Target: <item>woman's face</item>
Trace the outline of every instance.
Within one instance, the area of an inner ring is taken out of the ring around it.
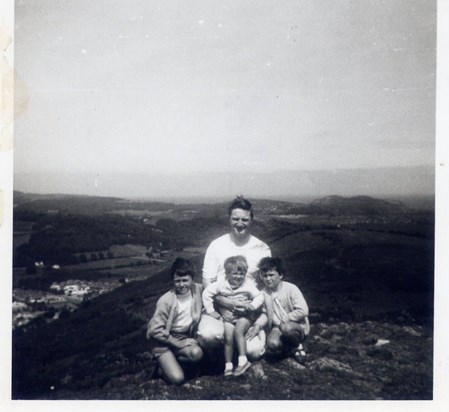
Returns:
[[[237,239],[243,239],[250,235],[250,227],[252,223],[251,215],[250,211],[241,209],[233,209],[231,213],[229,221],[230,227],[230,233]]]

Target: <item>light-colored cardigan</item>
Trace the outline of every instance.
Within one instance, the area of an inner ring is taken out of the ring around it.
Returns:
[[[308,317],[309,311],[308,306],[302,293],[297,286],[289,282],[281,281],[276,292],[281,305],[288,314],[288,319],[291,321],[304,324],[306,336],[308,334],[310,329]],[[274,305],[273,296],[273,291],[267,288],[263,288],[264,298],[264,307],[265,317],[263,313],[256,322],[263,328],[267,323],[270,331],[273,324]]]
[[[178,302],[176,294],[173,289],[160,297],[157,302],[155,312],[148,324],[147,329],[147,339],[153,338],[165,343],[170,344],[177,344],[177,339],[172,336],[170,332],[173,323],[178,313]],[[202,290],[201,285],[194,283],[191,290],[192,292],[192,304],[191,308],[192,324],[190,328],[190,336],[193,336],[196,331],[201,316],[202,304],[201,294]]]

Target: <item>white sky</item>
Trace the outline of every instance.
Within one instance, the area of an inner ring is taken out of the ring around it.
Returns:
[[[15,12],[15,69],[27,88],[28,98],[26,111],[15,118],[15,172],[130,172],[184,174],[192,172],[267,171],[434,165],[436,2],[425,0],[361,0],[222,1],[82,0],[17,0]]]

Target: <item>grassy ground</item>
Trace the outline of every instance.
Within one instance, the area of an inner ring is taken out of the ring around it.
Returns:
[[[310,305],[312,330],[307,342],[308,359],[304,368],[288,359],[273,364],[265,360],[254,365],[243,377],[225,382],[220,374],[210,374],[210,363],[205,363],[202,374],[180,387],[169,386],[159,379],[151,379],[153,368],[145,335],[146,323],[153,313],[157,298],[170,288],[169,277],[161,265],[156,272],[144,280],[127,284],[84,304],[65,318],[47,324],[37,322],[13,333],[13,399],[22,399],[260,399],[298,399],[321,400],[348,399],[432,399],[433,357],[433,240],[422,236],[384,231],[374,231],[363,226],[356,228],[307,228],[270,222],[270,233],[261,237],[270,244],[273,254],[283,257],[287,273],[285,279],[299,285]],[[203,256],[193,254],[196,267],[201,268]],[[131,270],[147,270],[144,265]]]
[[[417,326],[398,326],[393,324],[367,321],[354,324],[343,323],[331,324],[320,323],[316,325],[308,342],[308,359],[303,367],[290,358],[274,362],[263,360],[253,364],[250,370],[243,376],[226,380],[220,375],[203,375],[188,381],[180,387],[168,385],[160,379],[150,379],[152,368],[148,352],[139,353],[140,367],[128,365],[128,371],[105,380],[102,388],[94,387],[74,391],[58,387],[56,391],[51,391],[40,399],[106,399],[199,400],[400,400],[432,399],[432,337],[427,329]],[[127,364],[123,357],[114,361]],[[70,376],[66,376],[64,381],[71,380]]]

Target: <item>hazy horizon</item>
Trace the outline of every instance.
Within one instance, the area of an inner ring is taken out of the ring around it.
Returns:
[[[135,197],[131,196],[127,197],[115,196],[105,196],[85,195],[69,193],[42,193],[14,191],[14,194],[19,193],[32,196],[33,195],[47,197],[89,197],[112,198],[121,199],[133,202],[150,202],[171,203],[179,205],[184,204],[228,204],[231,198],[222,196],[218,197],[211,197],[197,196],[187,197],[179,196],[155,197],[151,196],[147,197]],[[399,201],[407,206],[426,209],[434,209],[435,205],[435,196],[431,194],[418,194],[414,195],[409,195],[397,196],[393,195],[377,196],[367,196],[375,199],[379,199],[396,202]],[[319,199],[330,196],[339,196],[331,193],[326,196],[319,197],[315,196],[295,196],[273,197],[268,196],[260,197],[247,197],[251,202],[255,202],[263,200],[302,204],[307,204]],[[346,198],[351,198],[351,196],[340,196]],[[363,195],[358,195],[352,197],[365,196]],[[238,194],[245,196],[245,194]]]
[[[112,173],[100,174],[78,173],[19,173],[15,175],[14,189],[25,193],[58,194],[76,194],[80,195],[162,199],[191,198],[214,198],[227,199],[241,193],[249,197],[278,199],[311,198],[331,195],[352,196],[363,195],[375,197],[434,196],[434,168],[422,167],[324,170],[318,171],[284,171],[265,173],[221,173],[174,175],[152,175],[141,173]]]

